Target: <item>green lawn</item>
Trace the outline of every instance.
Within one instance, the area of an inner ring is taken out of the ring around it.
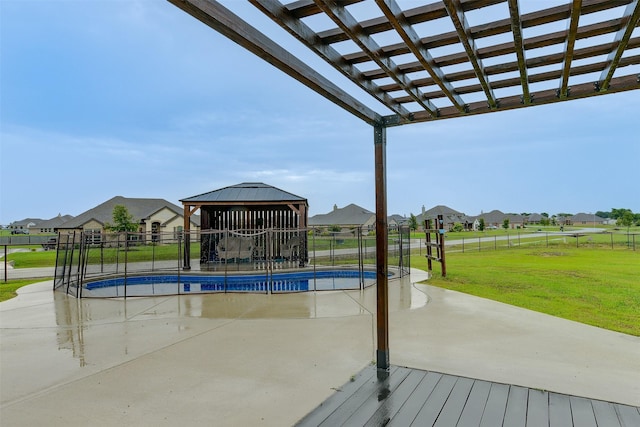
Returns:
[[[600,327],[633,335],[640,336],[640,251],[615,250],[600,248],[575,248],[567,245],[560,248],[523,248],[510,250],[463,253],[448,253],[447,258],[447,278],[441,278],[439,264],[435,263],[433,277],[428,284],[475,295],[517,306]],[[412,257],[412,267],[426,268],[427,260],[423,257]]]
[[[17,296],[16,290],[24,286],[31,284],[42,281],[53,280],[53,278],[42,278],[40,279],[30,279],[10,280],[6,283],[0,281],[0,302],[5,301],[14,297]]]

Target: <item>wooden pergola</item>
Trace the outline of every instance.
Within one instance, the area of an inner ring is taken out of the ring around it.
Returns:
[[[377,289],[377,369],[389,369],[386,167],[386,127],[491,113],[640,89],[639,19],[640,5],[639,0],[568,0],[555,7],[541,9],[539,2],[527,2],[525,6],[539,8],[522,14],[519,0],[449,0],[404,2],[413,7],[403,10],[399,0],[360,1],[300,0],[285,5],[276,0],[248,0],[258,9],[347,78],[346,82],[380,103],[380,112],[376,111],[303,61],[214,0],[168,0],[180,8],[373,127],[375,158]],[[428,32],[432,28],[444,28],[434,34]]]

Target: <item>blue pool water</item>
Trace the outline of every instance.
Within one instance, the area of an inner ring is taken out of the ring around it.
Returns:
[[[355,270],[329,270],[327,271],[308,271],[281,273],[276,273],[268,276],[264,274],[256,275],[232,275],[222,276],[189,274],[185,275],[172,274],[140,276],[122,277],[102,280],[86,283],[83,288],[90,294],[84,296],[121,296],[125,294],[125,285],[127,295],[158,295],[221,292],[301,292],[313,290],[336,290],[359,289],[362,275],[364,286],[369,286],[375,282],[376,274],[373,270],[361,273]]]

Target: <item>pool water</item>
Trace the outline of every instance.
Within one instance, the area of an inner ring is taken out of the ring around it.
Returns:
[[[375,283],[376,275],[375,271],[339,270],[329,270],[327,271],[313,271],[252,275],[230,275],[224,276],[202,275],[179,275],[175,274],[122,277],[89,282],[83,286],[83,296],[108,297],[161,295],[224,292],[238,292],[273,293],[358,289],[369,286]]]

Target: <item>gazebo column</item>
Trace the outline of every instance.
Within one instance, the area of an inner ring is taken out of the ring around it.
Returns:
[[[183,258],[183,270],[191,270],[190,261],[190,217],[191,213],[189,205],[184,205],[183,228],[184,243]]]
[[[388,242],[387,209],[386,170],[386,127],[377,123],[374,127],[375,171],[376,217],[376,271],[377,293],[377,369],[389,370],[388,291]]]

